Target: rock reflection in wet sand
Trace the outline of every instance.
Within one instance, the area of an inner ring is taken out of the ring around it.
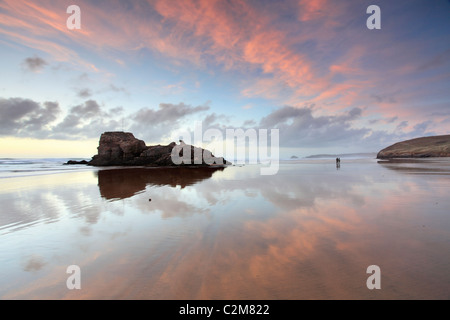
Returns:
[[[450,236],[450,220],[448,216],[450,182],[447,175],[425,175],[405,174],[400,170],[392,170],[373,161],[359,162],[343,163],[338,171],[333,163],[283,164],[277,176],[260,176],[258,166],[231,167],[210,174],[196,173],[192,178],[141,170],[99,171],[97,177],[82,185],[67,185],[64,193],[57,182],[46,190],[60,201],[59,209],[68,207],[69,215],[61,215],[54,228],[38,223],[15,232],[4,233],[2,237],[11,247],[0,244],[0,249],[8,251],[9,261],[22,261],[22,268],[14,269],[14,263],[7,263],[4,272],[10,279],[1,281],[0,298],[46,298],[95,299],[383,299],[449,298]],[[77,263],[83,271],[82,290],[66,290],[64,266]],[[368,290],[366,268],[373,264],[381,266],[382,290]],[[52,250],[32,247],[33,239],[43,236],[43,231]],[[14,241],[21,237],[31,243],[30,248],[13,253]],[[34,272],[26,271],[23,267],[34,255],[42,262]],[[96,221],[83,218],[87,208],[94,208],[100,213]],[[14,210],[27,211],[17,200]],[[20,191],[26,195],[38,192],[32,189]],[[91,187],[99,184],[97,195]],[[81,232],[82,228],[89,228],[89,233]],[[26,280],[18,280],[24,273]],[[151,193],[153,202],[147,202]]]
[[[98,177],[98,183],[101,195],[107,199],[122,199],[130,197],[139,192],[144,190],[147,185],[160,186],[168,185],[174,187],[179,186],[182,188],[193,185],[203,180],[211,178],[214,172],[224,170],[224,167],[177,167],[173,168],[170,167],[166,168],[127,168],[99,170],[97,173]]]

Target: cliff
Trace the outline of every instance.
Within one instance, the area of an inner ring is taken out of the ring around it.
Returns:
[[[414,158],[437,157],[450,157],[450,135],[443,135],[441,136],[435,136],[418,138],[405,141],[394,144],[380,151],[377,155],[377,159],[405,158]]]
[[[93,166],[175,166],[180,164],[173,163],[173,156],[181,158],[186,150],[191,150],[190,161],[181,165],[205,166],[231,164],[222,157],[216,157],[206,150],[182,143],[178,145],[174,142],[167,145],[146,146],[145,142],[134,137],[133,133],[125,132],[106,132],[101,135],[98,148],[98,152],[87,164]],[[70,161],[66,164],[81,164],[78,162]],[[187,161],[190,158],[185,157]]]

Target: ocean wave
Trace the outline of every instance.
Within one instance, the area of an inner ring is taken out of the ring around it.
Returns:
[[[60,158],[29,159],[17,158],[0,158],[0,178],[6,178],[36,175],[48,174],[68,171],[79,170],[87,167],[84,165],[74,165],[68,166],[63,164],[72,159]]]

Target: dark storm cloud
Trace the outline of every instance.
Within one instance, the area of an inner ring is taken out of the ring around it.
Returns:
[[[126,88],[122,87],[115,86],[114,84],[110,84],[110,86],[106,89],[109,90],[110,90],[114,92],[121,92],[125,94],[129,95],[129,91]]]
[[[347,112],[341,115],[327,116],[314,116],[311,108],[295,108],[290,106],[286,106],[271,113],[267,116],[262,118],[258,127],[267,129],[278,128],[280,135],[280,146],[289,147],[329,147],[341,143],[350,144],[361,140],[364,136],[370,132],[370,129],[364,128],[353,128],[351,124],[353,120],[360,118],[363,111],[359,108],[354,108]]]
[[[212,127],[217,128],[221,128],[223,129],[227,127],[226,124],[228,124],[230,119],[229,117],[222,114],[219,115],[215,113],[211,113],[213,114],[209,114],[203,119],[202,124],[203,128],[206,129]]]
[[[392,94],[372,94],[371,97],[378,103],[384,103],[393,104],[397,103],[397,100],[395,96],[396,93]]]
[[[258,123],[254,120],[248,120],[244,122],[244,128],[263,129],[279,129],[279,146],[290,148],[318,148],[351,147],[364,151],[376,151],[396,142],[424,135],[429,135],[434,133],[430,130],[432,123],[428,121],[415,126],[412,130],[406,133],[400,130],[408,126],[407,122],[401,124],[398,130],[391,132],[364,127],[356,127],[355,124],[363,115],[363,110],[360,108],[354,108],[344,113],[333,115],[315,115],[312,108],[308,107],[300,108],[286,106],[275,110],[264,117]],[[393,116],[392,118],[375,120],[392,123],[399,119]],[[217,125],[215,127],[220,130],[225,126]]]
[[[243,127],[251,127],[256,126],[257,123],[253,120],[246,120],[245,122],[244,120]]]
[[[408,121],[403,121],[397,125],[396,130],[402,130],[408,126]]]
[[[229,125],[229,117],[206,112],[211,108],[207,105],[193,106],[182,103],[177,104],[161,103],[158,108],[143,108],[133,113],[126,113],[124,108],[120,106],[109,108],[92,99],[71,107],[62,117],[60,105],[55,102],[38,103],[29,99],[16,98],[4,99],[0,98],[0,135],[9,136],[71,140],[97,138],[105,131],[132,131],[138,138],[150,143],[157,143],[171,139],[177,130],[188,127],[192,129],[196,121],[202,121],[204,130],[211,128],[222,130],[225,136],[225,129],[239,129]],[[279,147],[310,148],[326,148],[338,146],[351,146],[355,148],[377,150],[395,142],[420,136],[433,134],[433,122],[429,120],[417,124],[406,133],[402,130],[409,126],[407,121],[401,122],[393,132],[354,126],[363,115],[362,108],[356,108],[334,115],[316,115],[313,108],[308,107],[298,108],[286,106],[273,111],[261,119],[250,119],[244,122],[245,129],[279,129]],[[378,120],[388,123],[396,122],[397,117]]]
[[[109,112],[103,109],[101,105],[96,100],[87,100],[86,102],[72,107],[62,121],[52,128],[51,138],[60,139],[94,138],[100,136],[101,133],[105,131],[113,131],[120,130],[120,121],[112,116],[113,112]]]
[[[369,120],[370,125],[371,124],[382,123],[391,124],[399,120],[398,116],[392,116],[394,117],[390,117],[383,119],[373,119]]]
[[[433,121],[429,120],[416,124],[413,128],[413,132],[412,130],[411,134],[418,137],[421,136],[431,135],[435,135],[435,134],[432,130]]]
[[[386,141],[391,141],[397,139],[399,135],[393,135],[383,131],[375,132],[371,129],[366,127],[358,128],[352,125],[362,117],[363,111],[361,108],[353,108],[343,113],[335,115],[314,115],[313,108],[309,107],[298,108],[290,106],[285,106],[273,111],[258,121],[257,119],[249,119],[243,122],[244,130],[251,129],[266,129],[270,131],[272,129],[279,129],[279,146],[293,148],[316,148],[342,146],[356,146],[367,147],[368,142],[373,146],[373,150],[377,150]],[[210,126],[220,130],[225,137],[225,129],[243,129],[241,128],[227,126],[222,123],[218,123],[219,118],[212,114],[205,117],[203,124],[203,129],[208,129],[207,123],[214,123]]]
[[[39,57],[35,56],[36,57],[30,57],[25,59],[22,64],[27,71],[36,72],[40,72],[48,63],[43,59]]]
[[[130,95],[129,91],[124,87],[119,87],[113,84],[110,84],[110,85],[96,91],[95,92],[97,94],[103,94],[111,92],[116,93],[121,93],[126,95]],[[91,98],[94,94],[95,93],[89,88],[80,88],[82,89],[78,89],[76,93],[78,97],[85,99]],[[78,81],[81,82],[88,82],[89,80],[87,76],[83,75],[79,77]]]
[[[148,108],[144,108],[135,113],[134,117],[135,123],[153,124],[164,123],[169,124],[172,122],[177,122],[181,118],[188,115],[202,111],[210,110],[208,106],[200,106],[194,107],[187,105],[183,103],[177,104],[173,104],[161,103],[158,109],[156,110]]]
[[[94,100],[89,100],[82,104],[71,108],[70,113],[75,115],[81,118],[91,118],[100,115],[102,113],[100,105]]]
[[[313,115],[313,108],[297,108],[286,106],[273,112],[261,119],[260,124],[254,128],[269,129],[279,128],[280,147],[314,148],[345,147],[353,147],[362,150],[371,151],[375,151],[397,142],[423,136],[437,135],[434,131],[434,121],[427,120],[417,124],[409,131],[403,131],[409,126],[408,121],[402,121],[393,132],[381,130],[376,130],[366,127],[355,127],[354,125],[362,116],[363,110],[359,108],[354,108],[345,113],[337,115]],[[395,115],[394,117],[384,119],[380,120],[389,124],[399,120]]]
[[[65,130],[63,129],[70,130],[76,128],[81,124],[86,121],[96,117],[97,116],[101,116],[101,108],[95,100],[89,100],[84,103],[71,108],[68,115],[64,119],[61,123],[58,124],[56,132],[60,130],[58,129]]]
[[[143,108],[133,114],[124,114],[124,108],[120,106],[108,108],[91,99],[70,108],[66,114],[58,121],[61,111],[58,103],[54,102],[39,103],[29,99],[16,98],[6,99],[0,98],[0,135],[7,136],[60,139],[64,140],[94,138],[99,137],[102,132],[127,130],[132,132],[142,139],[157,141],[170,135],[171,131],[180,128],[180,122],[190,116],[209,110],[209,106],[203,105],[194,107],[183,103],[175,104],[161,103],[158,109]],[[211,120],[220,119],[220,116],[210,115],[207,119]]]
[[[447,50],[435,56],[434,57],[418,67],[417,69],[418,71],[422,71],[430,69],[437,68],[444,66],[445,64],[450,62],[450,49]]]
[[[43,105],[29,99],[15,98],[3,99],[5,98],[0,98],[0,135],[23,136],[32,136],[41,137],[47,135],[49,130],[48,126],[56,120],[61,111],[61,110],[57,102],[44,102]]]
[[[82,98],[88,98],[92,96],[92,91],[90,89],[86,88],[84,89],[82,89],[78,91],[77,95]]]
[[[202,105],[194,107],[183,103],[175,104],[165,103],[161,103],[157,109],[143,108],[133,114],[129,117],[131,121],[127,121],[131,132],[136,133],[137,136],[141,136],[146,141],[158,141],[163,138],[169,138],[172,131],[180,128],[180,121],[188,117],[210,109],[210,107],[206,105]]]
[[[386,119],[386,123],[392,123],[398,120],[398,116],[394,116]]]

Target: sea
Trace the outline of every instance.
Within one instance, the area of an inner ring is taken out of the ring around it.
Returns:
[[[82,165],[64,165],[70,160],[87,160],[85,159],[51,158],[37,158],[33,159],[27,158],[0,158],[0,179],[4,178],[8,178],[30,176],[41,175],[66,172],[70,171],[89,170],[88,166]]]
[[[198,168],[94,167],[82,165],[63,165],[70,159],[0,159],[0,299],[50,299],[229,300],[318,300],[450,299],[450,158],[411,159],[380,161],[371,156],[342,157],[338,166],[333,156],[280,160],[278,171],[273,175],[261,175],[263,164],[236,164],[219,168]]]

